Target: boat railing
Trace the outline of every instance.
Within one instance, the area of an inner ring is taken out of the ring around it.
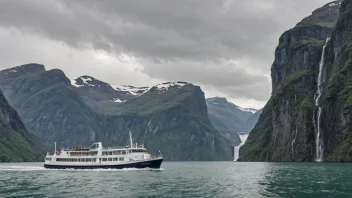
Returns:
[[[55,153],[55,152],[47,152],[48,157],[49,156],[53,156]],[[56,155],[60,155],[61,153],[60,152],[56,152],[56,154]]]
[[[104,150],[115,149],[125,149],[129,147],[119,146],[110,146],[112,147],[109,146],[104,148],[106,149]]]

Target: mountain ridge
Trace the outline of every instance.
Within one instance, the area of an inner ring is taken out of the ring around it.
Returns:
[[[228,102],[226,98],[219,97],[210,98],[206,99],[208,108],[208,112],[209,118],[215,128],[219,130],[231,131],[233,133],[249,133],[252,128],[256,122],[257,115],[257,111],[260,115],[260,110],[249,108],[243,108],[230,102]],[[249,123],[249,119],[252,119]]]

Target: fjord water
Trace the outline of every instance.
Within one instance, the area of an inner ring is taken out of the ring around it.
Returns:
[[[43,163],[22,163],[0,164],[0,197],[352,197],[352,164],[324,163],[250,163],[228,162],[165,162],[160,170],[138,170],[134,169],[118,170],[51,170],[42,168]]]

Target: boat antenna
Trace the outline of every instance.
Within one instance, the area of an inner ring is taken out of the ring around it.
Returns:
[[[56,146],[56,144],[58,143],[54,142],[55,148],[55,155],[57,151]]]
[[[129,132],[130,144],[131,148],[133,148],[133,143],[132,134],[130,130]]]

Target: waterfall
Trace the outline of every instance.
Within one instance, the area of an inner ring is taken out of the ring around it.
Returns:
[[[323,72],[325,61],[324,55],[325,53],[325,49],[330,38],[327,38],[326,42],[323,48],[321,58],[319,65],[319,73],[317,81],[317,90],[315,100],[315,106],[319,108],[318,109],[317,120],[315,124],[315,117],[313,113],[313,117],[315,129],[316,137],[316,161],[319,162],[323,161],[323,155],[324,147],[323,142],[321,136],[320,120],[321,112],[321,106],[319,106],[319,100],[321,96],[323,87],[323,82],[324,84],[325,79],[323,79]]]
[[[239,135],[241,140],[241,144],[235,147],[234,148],[234,161],[237,161],[239,157],[239,150],[241,147],[242,146],[243,146],[246,141],[248,137],[248,134],[243,134],[245,135]]]
[[[291,146],[292,160],[295,161],[295,149],[294,148],[297,136],[297,126],[296,128],[294,138],[292,142],[291,141]]]

